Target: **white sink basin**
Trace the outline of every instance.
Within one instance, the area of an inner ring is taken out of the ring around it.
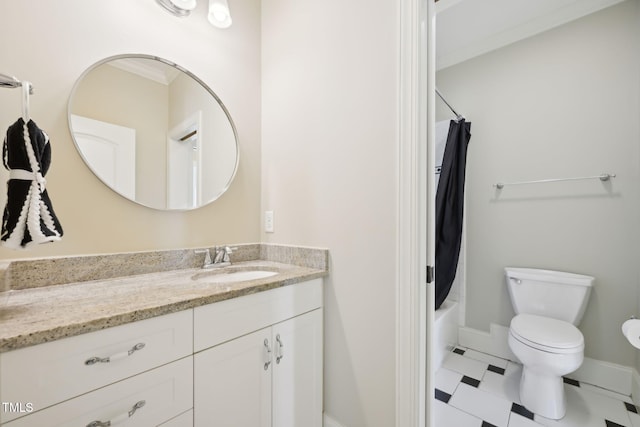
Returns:
[[[213,283],[226,283],[246,281],[259,279],[273,276],[279,273],[274,271],[262,270],[249,270],[247,271],[235,271],[227,272],[221,271],[217,272],[199,273],[193,276],[192,279],[200,282]]]

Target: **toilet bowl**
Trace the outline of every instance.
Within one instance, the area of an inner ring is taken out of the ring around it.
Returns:
[[[520,386],[520,400],[529,411],[547,418],[562,419],[566,413],[566,403],[563,376],[573,372],[581,366],[584,356],[584,339],[582,333],[573,325],[565,321],[528,314],[520,314],[513,318],[510,326],[508,342],[510,348],[523,365],[523,370]]]
[[[506,268],[505,273],[510,297],[516,314],[511,321],[509,330],[508,345],[523,366],[520,388],[520,400],[529,411],[550,419],[561,419],[566,414],[566,403],[563,376],[575,371],[580,367],[584,359],[584,337],[577,327],[584,314],[594,279],[593,277],[555,271],[520,268]]]

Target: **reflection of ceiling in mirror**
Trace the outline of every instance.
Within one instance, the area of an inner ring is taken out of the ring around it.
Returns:
[[[542,32],[595,12],[623,0],[534,0],[439,0],[436,6],[437,19],[436,30],[436,43],[437,69],[445,68]]]
[[[131,58],[125,58],[111,61],[106,64],[137,75],[168,86],[180,73],[179,70],[164,63],[159,61],[145,59]]]

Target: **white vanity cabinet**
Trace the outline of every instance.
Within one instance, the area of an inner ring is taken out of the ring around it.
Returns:
[[[323,349],[322,278],[308,281],[242,296],[182,311],[6,352],[0,354],[0,402],[13,405],[9,410],[0,406],[0,426],[5,427],[99,427],[119,424],[140,427],[205,427],[218,426],[249,427],[322,427]]]
[[[319,279],[194,309],[194,341],[196,353],[194,357],[194,426],[231,425],[235,427],[322,427],[323,320],[322,308],[322,280]]]
[[[192,339],[193,323],[192,310],[187,310],[20,349],[0,354],[0,398],[5,402],[21,405],[26,410],[0,410],[0,423],[12,427],[49,425],[54,426],[79,425],[83,427],[94,421],[107,421],[129,413],[140,400],[146,402],[130,415],[142,425],[158,425],[192,408]]]

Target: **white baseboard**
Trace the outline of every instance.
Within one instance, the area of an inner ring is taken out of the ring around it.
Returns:
[[[635,405],[640,405],[640,375],[637,370],[638,369],[633,368],[632,371],[631,392],[631,396],[633,401]]]
[[[640,376],[634,368],[585,357],[582,365],[577,371],[567,376],[573,379],[598,386],[627,396],[632,395],[640,402]],[[501,325],[491,324],[489,333],[467,327],[459,327],[459,345],[502,358],[518,362],[517,359],[508,346],[508,332],[509,328]]]
[[[568,377],[583,382],[594,385],[629,396],[632,394],[632,384],[633,368],[608,362],[585,357],[582,365],[578,370],[566,376]]]
[[[517,359],[508,346],[508,334],[509,328],[501,325],[491,324],[489,333],[468,327],[460,327],[458,337],[460,346],[469,348],[505,359],[517,361]]]
[[[346,427],[336,421],[328,415],[325,413],[323,418],[324,418],[323,422],[323,426],[326,427]]]

